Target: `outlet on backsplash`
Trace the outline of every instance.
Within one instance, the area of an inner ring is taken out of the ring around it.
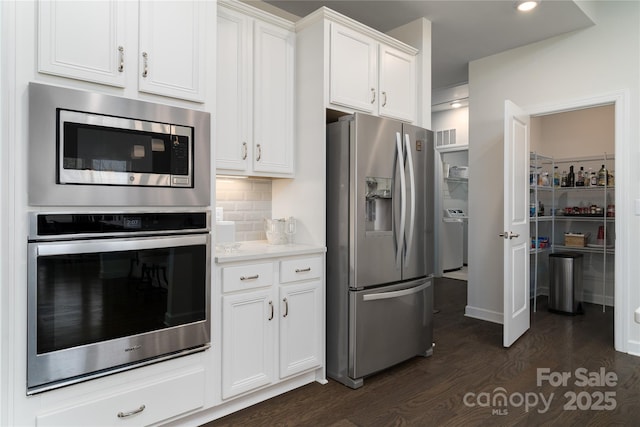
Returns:
[[[227,221],[235,221],[235,241],[266,240],[266,235],[264,231],[264,218],[271,218],[272,212],[272,184],[270,179],[238,179],[216,178],[216,207],[223,207],[223,219]]]

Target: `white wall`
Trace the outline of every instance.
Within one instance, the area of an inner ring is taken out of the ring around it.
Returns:
[[[505,99],[509,99],[529,111],[540,113],[541,106],[564,105],[591,98],[595,101],[617,94],[626,116],[621,117],[616,132],[616,211],[617,250],[616,255],[616,331],[622,333],[622,339],[616,339],[616,349],[640,354],[640,326],[632,322],[632,312],[640,303],[640,290],[636,281],[640,273],[637,260],[639,252],[635,244],[640,238],[640,219],[633,215],[633,199],[639,197],[638,173],[635,166],[638,162],[639,114],[640,2],[609,1],[586,3],[596,26],[471,62],[469,68],[470,106],[470,139],[474,141],[469,150],[470,170],[470,228],[469,279],[467,315],[497,321],[502,318],[503,294],[503,243],[497,234],[502,230],[503,184],[503,128]],[[625,291],[627,298],[623,301],[619,298]]]
[[[469,142],[469,132],[468,128],[469,124],[469,110],[467,106],[455,109],[450,109],[432,113],[433,128],[434,132],[452,129],[456,129],[456,145],[467,145]]]

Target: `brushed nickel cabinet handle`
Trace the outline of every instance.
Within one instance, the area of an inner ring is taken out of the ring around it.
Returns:
[[[261,159],[262,150],[261,152],[261,146],[262,145],[258,144],[256,146],[258,153],[256,159],[256,161],[260,161]]]
[[[243,142],[242,145],[242,160],[246,160],[248,155],[248,147],[246,142]]]
[[[311,267],[306,267],[308,268],[299,269],[295,269],[295,273],[298,273],[307,272],[311,271]]]
[[[142,52],[143,62],[143,70],[142,77],[145,78],[148,76],[148,53],[146,52]]]
[[[387,102],[387,95],[385,91],[382,92],[383,100],[382,106],[385,107]]]
[[[241,276],[240,279],[241,281],[250,280],[254,280],[259,278],[259,274],[255,274],[257,275],[249,276]]]
[[[119,65],[118,70],[119,72],[123,72],[124,70],[124,50],[123,46],[119,46],[118,48],[119,54]]]
[[[270,311],[270,317],[268,319],[269,321],[273,320],[274,316],[274,306],[272,301],[269,301]]]
[[[371,104],[373,104],[375,102],[376,98],[376,93],[374,88],[371,88],[371,96],[372,94]]]
[[[283,317],[287,317],[288,315],[288,302],[287,298],[284,298],[283,301],[285,305],[285,309],[283,315]]]
[[[117,415],[118,418],[126,418],[136,414],[140,413],[145,410],[146,406],[143,404],[138,408],[134,410],[127,412],[119,412]]]

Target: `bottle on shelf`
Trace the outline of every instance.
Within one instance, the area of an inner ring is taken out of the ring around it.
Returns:
[[[584,180],[585,181],[584,184],[586,186],[591,186],[592,184],[592,180],[593,172],[592,168],[589,168],[587,172],[585,173]]]
[[[598,184],[598,178],[595,172],[593,170],[590,175],[590,185],[593,186],[597,186]]]
[[[575,179],[574,166],[572,165],[571,164],[570,169],[567,178],[567,186],[570,187],[574,187],[575,185]]]
[[[583,187],[585,183],[584,176],[584,169],[581,165],[580,169],[577,174],[575,185],[578,186]]]
[[[549,186],[550,184],[549,180],[549,176],[548,172],[543,172],[541,176],[540,185],[543,186]]]
[[[562,172],[561,181],[561,187],[567,187],[568,185],[568,179],[567,172],[565,171]]]
[[[604,163],[598,173],[598,178],[597,185],[600,186],[605,186],[607,182],[608,174],[608,172],[604,165]]]
[[[558,166],[554,166],[553,182],[553,186],[555,187],[559,187],[560,185],[560,175],[558,171]]]

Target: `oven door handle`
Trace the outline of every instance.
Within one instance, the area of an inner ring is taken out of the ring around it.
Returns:
[[[153,249],[199,245],[208,245],[211,237],[207,234],[184,235],[168,237],[148,237],[132,238],[100,239],[76,241],[52,242],[37,242],[28,244],[36,246],[36,256],[49,256],[71,254],[110,252]]]

